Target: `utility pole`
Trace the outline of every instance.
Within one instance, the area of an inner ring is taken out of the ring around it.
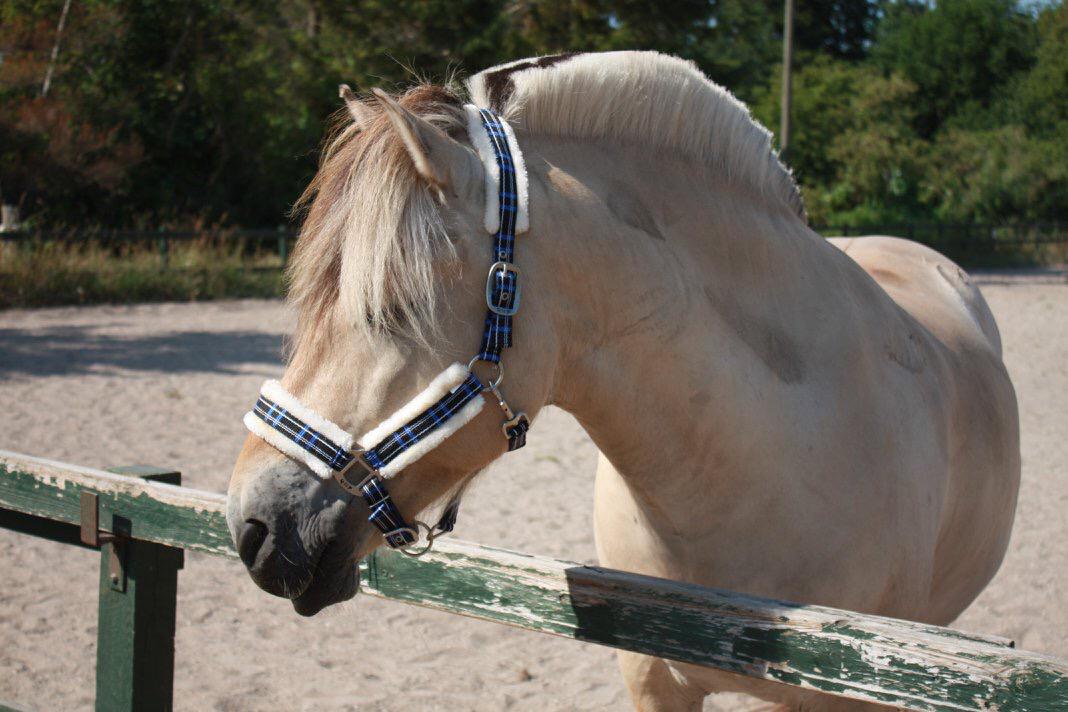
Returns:
[[[54,74],[59,52],[60,43],[71,5],[71,0],[65,0],[61,13],[56,32],[55,39],[51,53],[50,59],[42,85],[40,95],[42,98],[47,96]]]
[[[793,34],[794,10],[794,0],[785,0],[782,82],[780,142],[779,148],[780,156],[785,157],[790,143],[791,129],[792,74]]]

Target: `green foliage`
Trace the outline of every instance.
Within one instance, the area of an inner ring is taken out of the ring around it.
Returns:
[[[875,62],[885,73],[897,72],[916,85],[924,101],[917,117],[917,128],[922,136],[931,137],[950,117],[983,114],[1015,75],[1027,69],[1034,59],[1034,20],[1019,9],[1017,0],[941,0],[932,7],[909,0],[890,4],[880,27],[872,55]]]
[[[923,212],[917,201],[923,143],[912,130],[916,109],[916,86],[896,74],[885,78],[876,68],[862,64],[849,64],[816,56],[794,75],[794,117],[805,117],[796,123],[787,158],[803,188],[811,221],[817,224],[892,222],[914,218]],[[779,92],[781,73],[753,108],[758,117],[773,126],[778,125],[780,115]]]
[[[1045,10],[1038,18],[1038,24],[1040,40],[1033,69],[1019,82],[1014,97],[1014,118],[1037,135],[1065,137],[1068,133],[1068,59],[1068,7],[1062,4]]]
[[[0,0],[0,191],[34,226],[183,227],[206,225],[278,226],[312,174],[325,121],[339,106],[335,87],[345,81],[365,92],[376,85],[395,89],[420,78],[441,81],[517,57],[558,52],[635,48],[656,49],[692,59],[710,76],[753,105],[754,113],[771,128],[778,128],[783,0],[538,0],[523,3],[503,0],[285,0],[270,4],[225,0],[74,0],[63,35],[52,89],[47,97],[39,96],[64,0]],[[1014,0],[805,0],[796,7],[793,141],[786,158],[800,179],[814,223],[938,219],[962,220],[1065,219],[1068,203],[1068,13],[1062,3],[1022,5]]]
[[[851,60],[861,60],[867,56],[868,48],[878,16],[879,3],[854,0],[803,0],[795,3],[795,40],[800,51],[821,52],[835,58]],[[765,1],[772,11],[780,11],[782,3]]]
[[[924,199],[934,207],[937,218],[958,222],[973,220],[995,222],[1010,216],[1037,220],[1064,219],[1068,197],[1068,170],[1064,158],[1068,153],[1068,143],[1064,136],[1045,139],[1029,137],[1025,128],[1019,125],[1008,125],[989,130],[970,131],[951,129],[939,137],[929,160]]]

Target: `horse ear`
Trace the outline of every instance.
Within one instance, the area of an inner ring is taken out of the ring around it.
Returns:
[[[376,87],[373,92],[381,104],[393,127],[400,137],[418,173],[434,187],[457,195],[464,194],[469,186],[476,177],[473,172],[482,169],[478,159],[470,149],[450,137],[429,122],[404,108],[387,94]]]
[[[370,124],[374,117],[371,109],[357,98],[351,89],[346,83],[339,85],[339,97],[344,100],[347,109],[357,126],[362,131]]]

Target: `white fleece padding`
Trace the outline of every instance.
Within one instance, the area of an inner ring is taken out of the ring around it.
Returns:
[[[266,380],[260,390],[261,395],[283,408],[290,414],[326,437],[345,450],[350,450],[354,439],[353,435],[302,403],[282,387],[278,380]],[[324,478],[332,476],[330,468],[303,448],[264,422],[252,412],[248,412],[244,418],[244,423],[249,430],[289,456],[308,465],[311,469]]]
[[[387,436],[423,412],[465,380],[469,370],[460,363],[454,363],[432,380],[426,388],[375,428],[359,439],[358,444],[365,449],[376,445]],[[476,416],[485,404],[485,399],[480,395],[468,403],[437,429],[401,454],[378,472],[385,480],[393,476],[437,446]],[[352,449],[354,439],[352,435],[302,403],[282,388],[278,381],[268,379],[261,389],[261,394],[316,430],[347,451]],[[243,421],[249,431],[263,439],[287,456],[304,463],[323,479],[333,477],[332,469],[295,442],[276,430],[251,411],[245,414]]]
[[[327,465],[312,455],[292,440],[277,431],[252,412],[247,412],[243,419],[244,424],[251,433],[261,438],[284,454],[297,461],[306,464],[311,470],[324,479],[332,476],[332,471]]]
[[[267,380],[261,388],[261,394],[268,399],[284,408],[290,413],[346,450],[351,449],[354,437],[350,433],[302,403],[294,396],[286,391],[277,380]]]
[[[484,218],[484,228],[491,233],[496,233],[500,226],[499,201],[499,187],[500,173],[493,147],[477,107],[471,104],[464,106],[467,116],[467,125],[469,136],[479,156],[485,170],[486,198]],[[529,195],[528,178],[523,155],[519,147],[512,128],[503,118],[501,121],[511,153],[516,175],[517,199],[516,234],[521,234],[529,230]]]
[[[434,404],[467,378],[468,369],[460,363],[454,363],[439,375],[420,393],[372,430],[358,439],[358,444],[365,449],[375,446],[388,435],[401,427]],[[393,476],[437,446],[476,416],[485,404],[485,399],[480,395],[468,403],[434,431],[398,456],[379,471],[385,479]]]

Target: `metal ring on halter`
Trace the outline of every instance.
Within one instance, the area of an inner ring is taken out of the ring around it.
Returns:
[[[421,547],[402,546],[396,548],[402,553],[413,558],[417,558],[425,554],[432,548],[436,535],[431,527],[425,523],[419,520],[413,520],[413,527],[404,527],[391,531],[384,536],[388,537],[397,532],[407,531],[412,533],[418,541],[420,527],[426,530],[426,543]]]
[[[503,367],[500,362],[494,362],[483,359],[476,355],[469,362],[467,366],[468,370],[473,372],[472,368],[476,362],[482,361],[489,363],[496,368],[496,378],[489,385],[484,387],[484,390],[491,390],[496,388],[502,383],[504,375]]]

